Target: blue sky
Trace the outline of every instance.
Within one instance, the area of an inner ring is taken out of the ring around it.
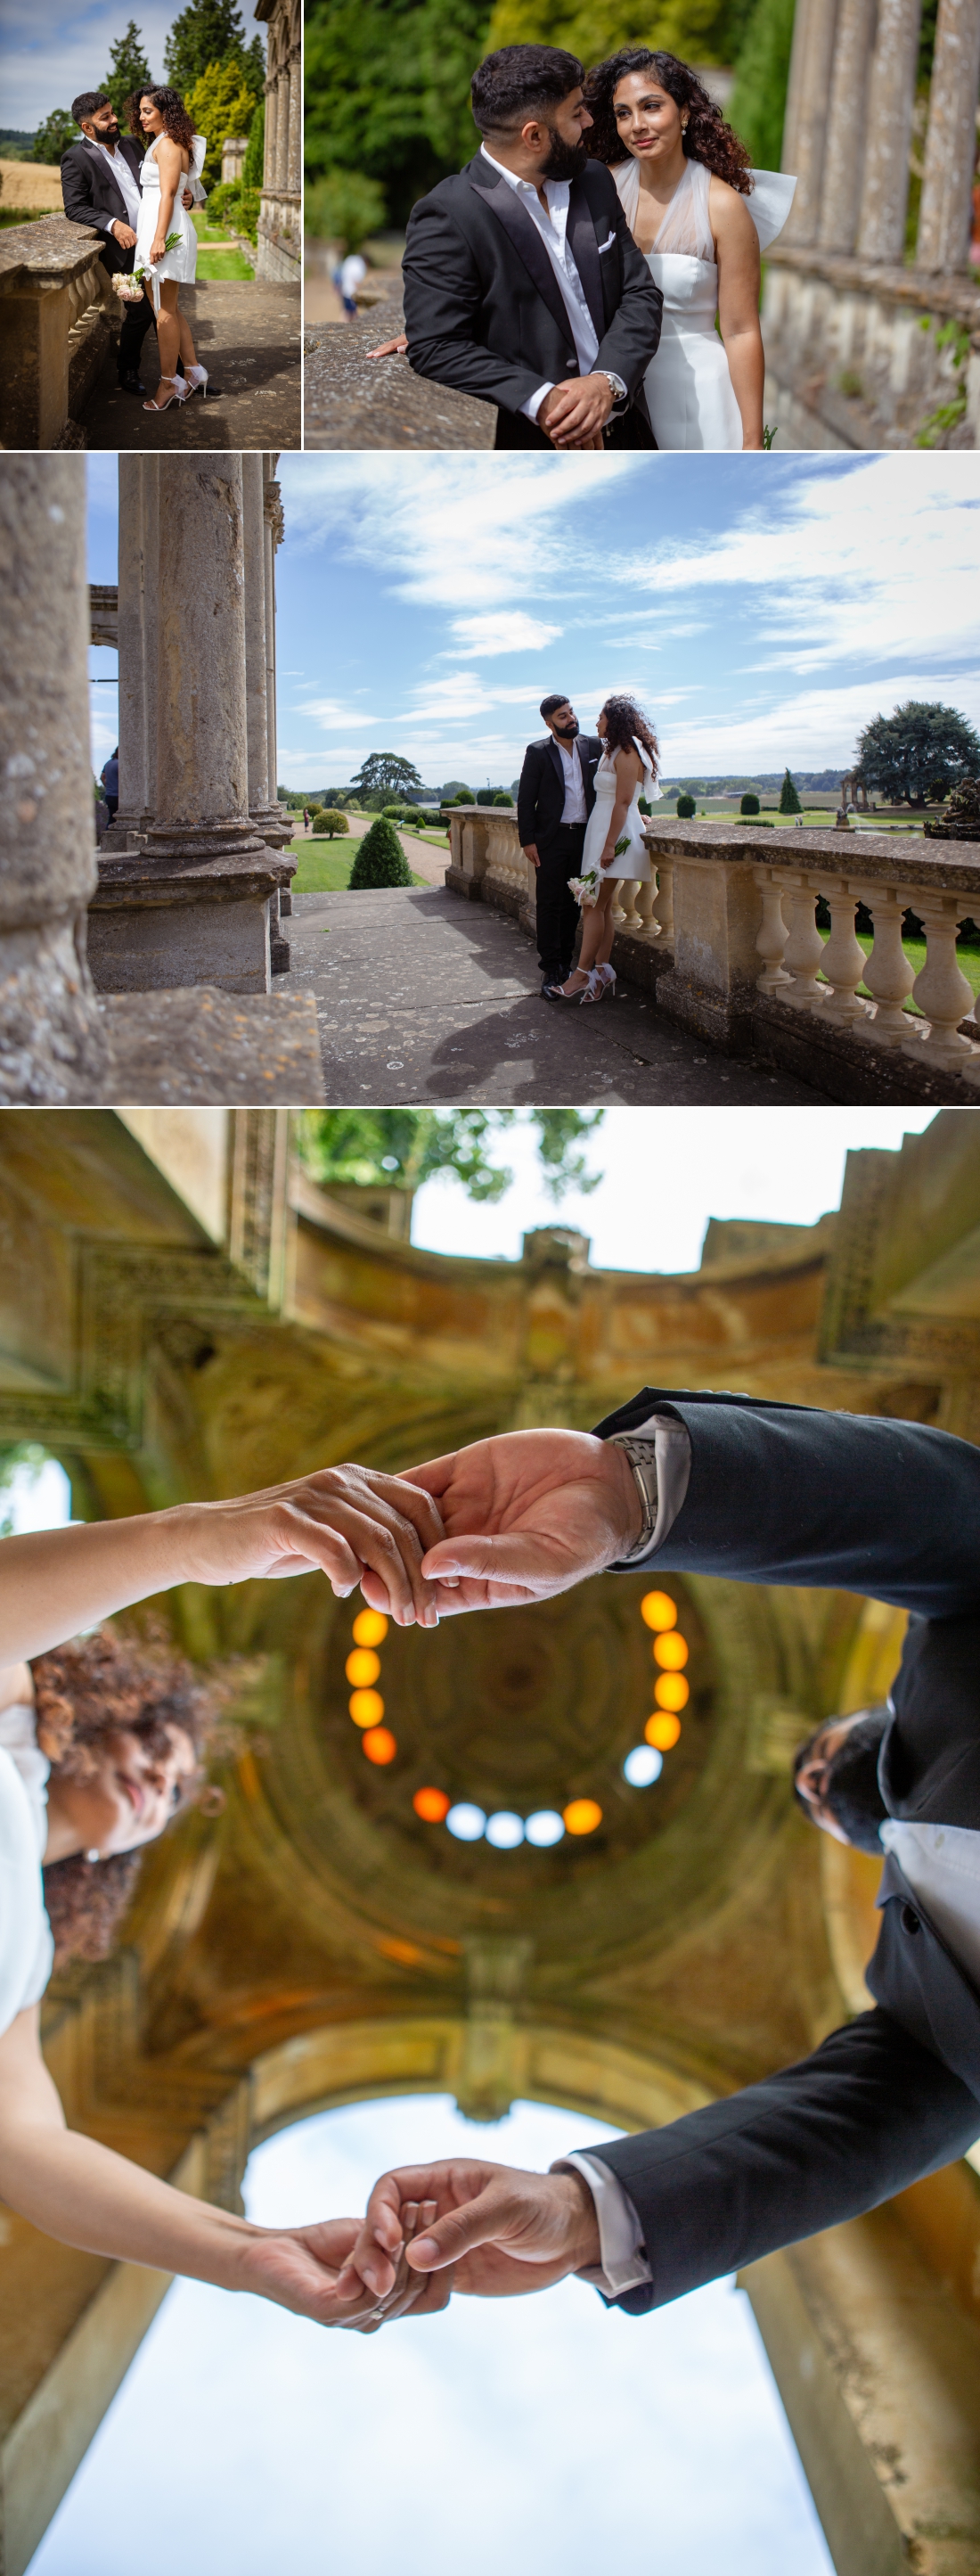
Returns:
[[[166,0],[92,0],[70,9],[60,0],[5,0],[0,47],[0,77],[3,95],[2,122],[12,129],[33,132],[56,107],[70,113],[72,98],[84,89],[99,88],[108,73],[111,44],[122,35],[131,15],[143,35],[145,56],[155,77],[162,80],[165,38],[179,8]],[[253,0],[239,0],[248,42],[257,31],[253,21]]]
[[[595,2293],[572,2281],[543,2296],[512,2302],[455,2301],[443,2316],[364,2338],[326,2333],[262,2301],[181,2282],[170,2293],[31,2567],[31,2576],[134,2576],[206,2576],[232,2569],[241,2576],[459,2576],[593,2576],[600,2566],[635,2576],[832,2576],[831,2565],[745,2296],[721,2282],[642,2321],[604,2310]],[[261,2224],[295,2224],[362,2203],[366,2187],[392,2161],[466,2152],[541,2169],[560,2153],[613,2134],[597,2123],[540,2106],[519,2106],[502,2126],[470,2128],[447,2100],[423,2096],[324,2113],[266,2144],[252,2159],[246,2185],[249,2214]]]
[[[458,775],[474,787],[513,779],[544,693],[566,687],[590,729],[609,687],[632,687],[656,722],[666,774],[844,766],[862,724],[910,696],[948,701],[980,725],[980,620],[977,608],[980,478],[973,454],[778,455],[753,457],[305,454],[280,460],[287,539],[277,558],[279,781],[286,786],[344,785],[370,750],[394,749],[413,761],[427,785]],[[92,580],[115,580],[115,460],[89,458]],[[93,689],[95,767],[115,742],[115,690]],[[93,653],[93,671],[115,678],[115,656]]]

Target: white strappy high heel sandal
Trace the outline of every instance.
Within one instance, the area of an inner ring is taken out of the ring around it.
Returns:
[[[184,380],[176,377],[172,378],[161,375],[160,382],[160,391],[166,384],[172,388],[164,402],[149,399],[143,403],[143,411],[163,414],[174,403],[181,405],[188,397],[187,390],[180,390]]]

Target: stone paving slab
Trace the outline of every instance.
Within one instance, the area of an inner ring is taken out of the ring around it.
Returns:
[[[283,990],[270,996],[239,996],[205,985],[100,997],[98,1007],[107,1029],[112,1065],[98,1097],[105,1103],[159,1105],[319,1105],[323,1098],[317,1036],[317,1015],[313,993],[290,988],[293,978],[278,978]]]
[[[299,286],[277,281],[215,280],[182,289],[181,297],[200,360],[222,390],[218,399],[195,397],[185,408],[173,405],[162,415],[145,412],[140,399],[119,390],[114,350],[108,355],[81,418],[89,450],[162,451],[186,449],[297,449],[301,440],[301,319]],[[140,372],[148,394],[155,393],[160,376],[155,334],[149,330],[143,344]]]
[[[346,325],[327,325],[305,332],[304,444],[312,449],[491,449],[496,431],[496,407],[414,375],[403,355],[371,361],[367,351],[399,333],[404,324],[400,295],[385,296],[368,314]]]
[[[649,1105],[694,1103],[820,1105],[826,1096],[795,1077],[726,1058],[659,1014],[652,998],[620,987],[620,998],[583,1009],[549,1004],[541,998],[535,953],[516,923],[490,909],[433,888],[296,896],[290,926],[293,977],[317,997],[327,1105],[396,1102]]]

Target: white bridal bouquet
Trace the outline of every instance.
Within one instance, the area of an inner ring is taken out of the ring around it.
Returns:
[[[602,872],[600,868],[594,867],[580,876],[568,879],[569,889],[578,902],[580,909],[591,908],[597,902]],[[622,856],[629,846],[629,835],[624,833],[614,846],[614,859]]]
[[[112,279],[112,287],[120,301],[139,301],[142,296],[144,281],[153,277],[153,267],[141,264],[131,272],[115,272]],[[181,236],[178,229],[165,236],[164,255],[180,244]]]

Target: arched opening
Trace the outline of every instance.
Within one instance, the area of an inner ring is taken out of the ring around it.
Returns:
[[[603,2562],[633,2576],[659,2565],[703,2576],[723,2565],[759,2576],[826,2576],[831,2564],[745,2295],[723,2282],[644,2320],[605,2310],[595,2292],[574,2281],[527,2302],[455,2300],[446,2315],[365,2338],[327,2333],[260,2302],[183,2281],[170,2292],[32,2564],[31,2576],[131,2576],[136,2538],[142,2576],[209,2576],[217,2564],[248,2576],[286,2565],[291,2575],[448,2576],[464,2559],[469,2576],[494,2576],[501,2563],[542,2576],[585,2576]],[[244,2185],[249,2213],[261,2223],[303,2223],[322,2211],[359,2206],[373,2175],[391,2161],[463,2153],[537,2167],[611,2133],[593,2118],[522,2101],[499,2127],[463,2122],[448,2096],[416,2093],[320,2112],[280,2130],[253,2153]]]

